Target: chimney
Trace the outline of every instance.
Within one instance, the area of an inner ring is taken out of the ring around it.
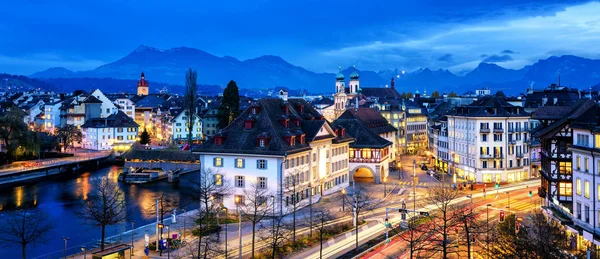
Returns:
[[[395,82],[393,76],[391,79],[391,84],[390,82],[391,88],[391,89],[395,89]]]

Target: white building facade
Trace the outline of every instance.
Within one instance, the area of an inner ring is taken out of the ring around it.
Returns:
[[[121,151],[129,148],[133,143],[137,141],[138,135],[138,125],[130,118],[122,112],[121,111],[106,118],[94,118],[87,121],[81,126],[82,132],[82,148],[96,150],[109,150],[113,149]]]
[[[529,137],[528,128],[530,115],[524,112],[522,108],[513,106],[503,101],[503,97],[495,96],[487,96],[472,105],[457,107],[456,112],[448,116],[448,149],[450,162],[448,163],[449,171],[453,176],[463,178],[471,182],[496,183],[522,181],[530,178],[530,161],[528,141]],[[502,105],[487,106],[489,104],[498,104]]]

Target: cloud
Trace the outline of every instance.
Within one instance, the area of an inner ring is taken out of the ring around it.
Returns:
[[[445,62],[449,62],[453,61],[454,58],[452,54],[448,53],[443,55],[436,59],[439,61]]]
[[[511,61],[514,59],[509,55],[491,55],[483,60],[482,62],[494,63],[499,62],[504,62]]]
[[[480,57],[483,58],[489,57],[489,55],[485,54],[481,54]]]
[[[502,54],[517,54],[517,53],[511,50],[510,50],[507,49],[500,52]]]

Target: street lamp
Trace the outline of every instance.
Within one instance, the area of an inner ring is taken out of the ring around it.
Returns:
[[[239,215],[238,229],[239,247],[239,259],[242,259],[242,231],[241,224],[242,214],[240,209],[239,206],[241,202],[241,200],[239,196],[235,198],[236,203],[236,207],[238,211]]]
[[[134,226],[135,222],[134,221],[130,221],[132,229],[131,232],[131,246],[130,259],[133,256],[134,252]]]
[[[169,240],[170,232],[170,228],[167,224],[166,228],[168,233],[167,240],[167,249],[168,259],[170,259],[170,246],[168,240]]]
[[[273,209],[272,221],[273,233],[273,239],[275,236],[275,198],[272,194],[270,197],[271,197]]]
[[[81,249],[84,253],[84,259],[86,259],[86,253],[87,255],[86,248],[85,246],[82,246]]]
[[[227,242],[228,242],[227,231],[228,233],[227,227],[228,229],[228,225],[226,222],[225,227],[225,259],[229,258],[228,257]],[[225,207],[223,207],[223,210],[225,214],[225,218],[227,219],[228,213],[228,209]]]
[[[70,239],[67,237],[62,237],[63,242],[64,241],[63,256],[65,259],[66,257],[66,253],[67,241]]]
[[[346,192],[345,188],[343,189],[342,190],[342,195],[343,193],[342,202],[342,211],[345,211],[345,204]]]
[[[162,231],[165,226],[163,223],[159,223],[158,226],[159,230],[160,228],[160,232],[161,234],[160,239],[162,239]],[[157,242],[159,243],[159,246],[160,256],[162,256],[162,250],[163,250],[161,246],[160,245],[161,242]]]
[[[186,217],[187,217],[186,213],[186,209],[184,207],[183,209],[183,226],[182,239],[185,239],[186,223]]]

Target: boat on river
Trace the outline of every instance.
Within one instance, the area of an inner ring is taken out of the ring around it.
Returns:
[[[123,172],[119,175],[118,180],[129,184],[142,184],[156,181],[164,179],[168,177],[167,171],[161,168],[154,168],[150,169],[140,168],[135,168],[135,169],[128,171]]]

